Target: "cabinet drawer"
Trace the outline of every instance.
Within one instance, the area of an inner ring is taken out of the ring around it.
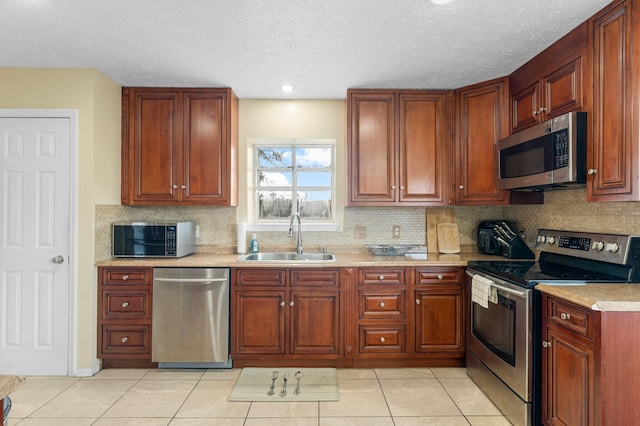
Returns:
[[[404,285],[406,282],[406,271],[403,269],[381,268],[377,269],[360,269],[358,272],[359,284],[364,285],[374,285],[378,284],[389,285]]]
[[[405,325],[400,325],[395,327],[379,326],[361,326],[359,330],[359,349],[360,353],[405,353]]]
[[[102,268],[102,285],[150,285],[152,278],[152,268]]]
[[[328,270],[324,269],[314,269],[310,270],[291,270],[291,286],[334,287],[339,287],[339,270],[337,269]]]
[[[427,284],[450,283],[463,283],[463,276],[464,268],[427,268],[425,269],[416,269],[415,281],[416,285]]]
[[[282,269],[262,269],[255,268],[251,269],[238,269],[236,272],[236,286],[278,286],[283,287],[286,283],[286,270]]]
[[[359,316],[361,319],[382,317],[389,318],[405,318],[405,308],[406,294],[404,290],[399,290],[392,292],[383,292],[359,291]]]
[[[149,301],[150,293],[145,291],[116,291],[104,290],[103,295],[102,316],[103,320],[120,319],[150,319],[150,299]]]
[[[150,354],[150,329],[148,325],[133,326],[129,325],[124,326],[112,325],[103,325],[102,331],[102,354]]]
[[[590,339],[594,338],[594,327],[593,320],[594,314],[589,310],[563,300],[551,297],[547,297],[547,320],[573,332],[584,336]]]

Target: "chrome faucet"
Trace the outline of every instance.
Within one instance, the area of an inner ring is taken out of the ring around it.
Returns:
[[[299,255],[303,254],[302,235],[302,230],[300,213],[296,212],[292,214],[290,222],[290,226],[288,234],[289,237],[293,237],[293,224],[296,217],[298,221],[297,234],[297,242],[296,251]]]

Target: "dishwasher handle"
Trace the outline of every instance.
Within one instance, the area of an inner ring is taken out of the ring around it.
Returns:
[[[206,284],[212,284],[218,282],[224,283],[228,282],[228,278],[204,278],[206,279],[200,278],[154,278],[154,281],[165,282],[183,283]]]

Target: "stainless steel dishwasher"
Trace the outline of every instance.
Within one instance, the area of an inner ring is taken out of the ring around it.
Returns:
[[[158,362],[158,368],[232,368],[232,363],[229,356],[229,269],[223,268],[154,268],[153,273],[152,355],[152,362]]]

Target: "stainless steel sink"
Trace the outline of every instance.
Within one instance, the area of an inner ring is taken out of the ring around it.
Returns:
[[[287,252],[281,253],[269,253],[263,252],[261,253],[252,253],[239,257],[238,261],[274,262],[286,263],[289,262],[330,262],[338,260],[334,254],[326,253],[306,253],[300,254]]]

